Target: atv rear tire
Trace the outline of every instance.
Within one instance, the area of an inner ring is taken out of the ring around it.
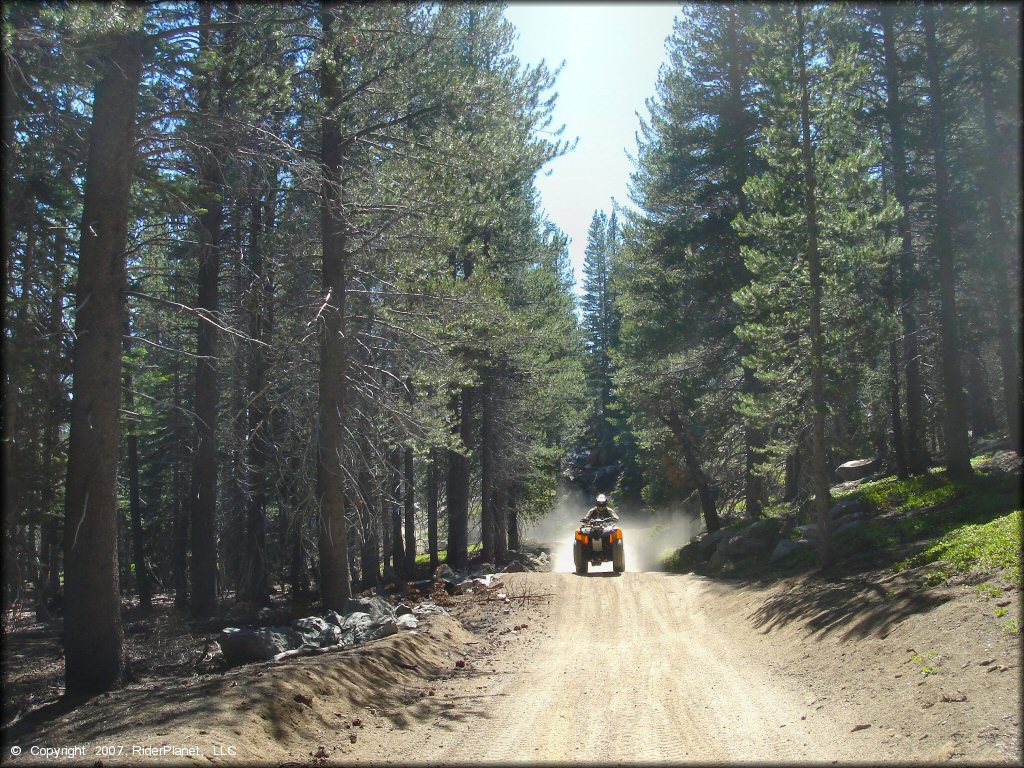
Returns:
[[[613,571],[616,573],[623,573],[625,570],[625,565],[624,546],[623,542],[620,540],[613,545]]]
[[[583,552],[582,544],[577,540],[574,544],[573,552],[575,569],[577,574],[584,575],[588,574],[588,563]]]

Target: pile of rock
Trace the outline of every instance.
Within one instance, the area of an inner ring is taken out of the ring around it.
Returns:
[[[229,627],[222,630],[217,640],[225,661],[229,666],[273,659],[280,654],[299,649],[316,649],[336,646],[349,647],[395,634],[402,629],[415,629],[418,623],[417,615],[446,612],[441,607],[430,603],[421,603],[413,607],[403,605],[393,606],[381,597],[349,598],[342,612],[331,611],[322,616],[310,616],[293,620],[289,626],[270,626],[256,629]]]
[[[813,556],[819,537],[818,524],[792,525],[790,517],[781,519],[771,518],[759,520],[744,526],[723,528],[711,534],[704,532],[695,537],[675,554],[677,566],[683,570],[708,572],[721,575],[728,575],[742,561],[759,561],[774,565],[783,565],[801,556]],[[846,496],[829,509],[829,527],[833,537],[841,536],[857,529],[867,521],[871,511],[868,505],[859,499]]]

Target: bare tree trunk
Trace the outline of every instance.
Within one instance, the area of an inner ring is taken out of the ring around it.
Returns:
[[[682,452],[685,464],[695,480],[707,531],[710,533],[718,530],[721,526],[714,498],[696,452],[693,437],[688,429],[684,426],[678,413],[673,410],[669,415],[666,421]]]
[[[175,606],[181,610],[188,605],[188,585],[189,515],[184,503],[185,492],[181,458],[175,442],[174,461],[172,475],[173,554],[172,558],[173,568],[173,579],[175,594]],[[174,372],[174,414],[180,414],[182,407],[180,373],[176,365]]]
[[[818,230],[814,158],[810,134],[808,79],[806,71],[805,29],[802,8],[798,3],[796,10],[799,39],[799,66],[801,113],[802,153],[805,189],[805,209],[807,232],[807,254],[811,292],[809,332],[811,344],[811,362],[810,366],[812,409],[811,467],[814,485],[816,518],[819,529],[819,553],[822,568],[830,568],[833,562],[830,522],[828,511],[830,498],[825,449],[825,432],[826,406],[824,392],[823,332],[821,325],[821,308],[823,297],[820,255],[818,251]]]
[[[461,396],[457,395],[452,397],[452,410],[459,414],[458,432],[467,455],[454,451],[448,451],[448,480],[447,484],[448,508],[448,545],[446,562],[453,569],[464,569],[468,563],[468,533],[470,481],[470,459],[468,454],[471,442],[471,412],[473,401],[473,389],[464,386],[461,391]]]
[[[995,413],[992,402],[991,392],[987,381],[988,377],[981,355],[980,344],[975,343],[969,346],[967,353],[967,365],[968,417],[971,430],[975,437],[989,434],[995,430],[996,426]]]
[[[906,470],[911,476],[926,472],[929,464],[923,415],[923,386],[920,371],[920,357],[915,300],[916,283],[912,233],[910,217],[911,212],[903,108],[900,96],[899,64],[893,25],[893,6],[881,3],[880,10],[883,32],[887,103],[887,116],[890,132],[891,159],[893,180],[893,191],[902,212],[897,224],[902,244],[898,259],[899,270],[898,287],[903,335],[903,366],[906,382]]]
[[[412,447],[407,446],[404,450],[404,516],[405,538],[405,563],[404,570],[406,577],[411,578],[415,575],[416,567],[415,497],[415,488],[414,455]]]
[[[439,472],[438,463],[440,459],[440,453],[431,447],[428,459],[427,496],[428,551],[430,559],[431,574],[439,566],[438,541],[438,522]]]
[[[1019,193],[1011,194],[999,180],[1012,177],[999,167],[1007,144],[1001,140],[996,126],[992,74],[988,66],[991,34],[999,34],[998,30],[986,30],[985,14],[993,11],[980,4],[976,7],[976,14],[981,60],[979,68],[982,96],[987,162],[986,211],[995,267],[992,271],[996,334],[1002,379],[1002,398],[1011,449],[1022,454],[1021,416],[1022,412],[1022,375],[1019,360],[1019,315],[1013,305],[1011,287],[1017,284],[1019,277],[1015,279],[1013,265],[1019,258],[1019,241],[1008,232],[1000,207],[1005,199],[1019,200]]]
[[[941,63],[936,31],[937,6],[923,6],[926,56],[926,68],[931,99],[930,124],[934,155],[935,179],[935,253],[938,264],[940,307],[940,338],[942,354],[941,366],[944,394],[944,409],[945,463],[950,477],[967,478],[972,474],[961,366],[955,287],[956,278],[952,240],[954,213],[951,205],[946,153],[946,122],[943,91],[940,77]]]
[[[129,479],[129,502],[132,548],[136,587],[141,611],[147,612],[151,610],[151,584],[144,552],[144,538],[139,481],[139,459],[138,455],[137,422],[127,434],[128,469]],[[125,387],[125,400],[126,410],[131,413],[134,409],[133,378],[129,370],[124,375]],[[129,354],[131,347],[131,327],[130,318],[126,313],[124,348],[125,354]]]
[[[216,611],[218,599],[217,568],[217,533],[216,516],[218,460],[217,429],[219,406],[219,389],[217,365],[218,341],[214,326],[200,318],[197,324],[197,362],[194,399],[195,437],[190,488],[191,521],[191,608],[196,616],[210,616]],[[209,151],[196,162],[204,212],[198,217],[199,261],[197,308],[205,315],[215,317],[218,311],[219,296],[220,245],[223,210],[221,195],[222,177],[217,158]],[[200,4],[200,51],[212,51],[212,4]],[[198,97],[198,112],[207,119],[215,115],[213,106],[215,78],[210,77],[205,80]]]
[[[125,308],[127,233],[131,187],[135,163],[136,110],[142,69],[141,28],[144,11],[131,9],[135,30],[112,37],[100,60],[100,77],[94,90],[93,117],[86,168],[76,299],[74,363],[66,493],[65,556],[65,667],[67,696],[98,693],[120,685],[132,676],[124,646],[118,585],[117,533],[117,480],[122,352],[121,338]]]
[[[268,495],[264,476],[270,455],[269,424],[269,402],[265,391],[269,367],[265,347],[260,344],[250,344],[247,377],[247,391],[249,400],[247,429],[248,439],[247,481],[248,495],[246,514],[246,580],[245,593],[248,600],[262,604],[268,602],[270,597],[266,540],[266,510]],[[250,207],[249,249],[252,284],[250,292],[249,331],[250,337],[269,346],[272,339],[270,316],[273,293],[272,283],[266,272],[262,243],[264,232],[264,207],[267,207],[267,225],[273,227],[272,193],[268,193],[266,203],[257,194]]]
[[[337,28],[335,11],[325,3],[320,14],[323,43],[331,54],[320,68],[320,100],[324,110],[321,128],[321,171],[323,175],[321,212],[322,272],[324,307],[320,327],[321,356],[320,367],[317,454],[317,491],[319,506],[318,540],[321,594],[325,610],[342,610],[351,593],[349,574],[344,481],[342,471],[344,424],[346,406],[348,365],[345,335],[345,315],[349,265],[347,234],[342,196],[342,167],[344,160],[339,115],[342,98],[340,74],[347,63],[337,41],[344,30]]]
[[[481,513],[482,555],[485,562],[495,562],[495,517],[493,488],[494,484],[493,475],[494,440],[493,427],[493,389],[490,379],[493,372],[487,370],[481,391],[481,434],[480,438],[481,486]]]
[[[403,571],[405,564],[405,558],[403,532],[402,471],[404,464],[404,450],[400,447],[396,447],[391,453],[388,463],[387,473],[388,483],[389,506],[391,515],[392,545],[392,559],[393,569],[396,575]]]

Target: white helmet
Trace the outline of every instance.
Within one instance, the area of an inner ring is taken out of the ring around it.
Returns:
[[[605,506],[607,503],[607,497],[603,494],[599,494],[596,498],[596,504],[599,506]]]

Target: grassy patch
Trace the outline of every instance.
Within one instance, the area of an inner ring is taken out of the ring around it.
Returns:
[[[416,565],[429,565],[430,557],[428,552],[417,554],[416,559]],[[480,552],[483,544],[479,543],[468,546],[468,557],[471,558]],[[438,550],[439,563],[445,563],[447,556],[447,550]]]
[[[963,525],[950,531],[936,542],[921,552],[897,564],[896,568],[900,570],[941,561],[941,567],[930,573],[930,581],[939,581],[955,573],[978,571],[989,572],[1002,571],[1010,581],[1021,587],[1022,583],[1020,555],[1022,543],[1022,513],[1020,509],[985,523]]]
[[[899,512],[911,509],[929,507],[948,502],[956,497],[957,493],[968,487],[969,483],[952,483],[946,478],[944,470],[933,470],[923,475],[901,480],[892,476],[861,485],[845,493],[836,494],[837,498],[849,496],[862,499],[879,511],[890,512]]]
[[[1000,473],[980,474],[965,482],[951,482],[943,471],[935,471],[922,476],[903,480],[891,477],[860,486],[848,494],[862,499],[886,517],[874,520],[838,539],[837,548],[842,556],[859,551],[888,548],[919,540],[946,536],[965,526],[987,524],[1020,508],[1018,478]],[[937,554],[933,559],[914,563],[919,565],[945,558]],[[945,576],[935,573],[930,578],[941,581]],[[1019,547],[1020,537],[1018,524],[1016,539]],[[981,536],[989,536],[992,532],[985,531]]]

